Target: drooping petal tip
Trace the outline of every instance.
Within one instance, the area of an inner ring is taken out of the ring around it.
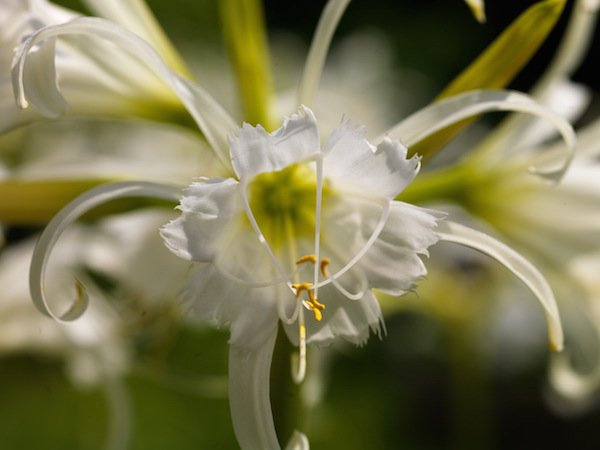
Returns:
[[[114,199],[125,197],[153,197],[168,200],[176,200],[179,196],[180,188],[156,183],[130,181],[114,183],[99,186],[84,193],[65,206],[50,222],[42,233],[34,250],[32,257],[29,278],[30,293],[35,307],[43,314],[59,322],[75,320],[85,312],[89,303],[89,299],[85,289],[81,282],[76,281],[77,298],[63,314],[56,314],[49,303],[45,293],[45,275],[48,262],[54,247],[62,234],[69,226],[83,215],[95,207]]]
[[[310,447],[308,439],[304,434],[296,430],[295,430],[292,435],[289,442],[285,448],[285,450],[309,450]]]
[[[441,240],[457,243],[478,251],[496,260],[509,270],[529,288],[539,301],[544,310],[548,328],[549,346],[555,352],[563,350],[564,336],[557,304],[552,290],[547,281],[534,265],[510,247],[486,234],[451,221],[440,221],[436,230]]]
[[[485,23],[486,21],[485,9],[485,5],[483,0],[465,0],[471,11],[473,15],[479,23]]]

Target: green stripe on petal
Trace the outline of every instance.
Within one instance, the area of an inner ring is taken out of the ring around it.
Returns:
[[[219,2],[225,38],[232,64],[235,70],[240,91],[245,120],[253,125],[260,124],[268,129],[272,129],[271,105],[273,92],[269,53],[265,31],[264,16],[260,0],[223,0]]]
[[[549,339],[551,350],[556,351],[562,350],[564,337],[556,301],[551,288],[541,273],[527,260],[513,249],[488,235],[478,231],[450,221],[441,221],[438,225],[436,232],[442,240],[459,244],[469,247],[489,256],[502,264],[526,285],[537,298],[544,309],[548,328]]]
[[[509,84],[535,54],[557,22],[565,6],[565,0],[546,0],[533,5],[524,12],[470,65],[449,84],[439,95],[439,99],[445,98],[474,89],[496,89],[504,87]],[[464,121],[434,135],[413,148],[411,154],[419,153],[425,162],[465,127],[471,121]]]

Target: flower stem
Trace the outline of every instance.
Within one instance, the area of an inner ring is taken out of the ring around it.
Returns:
[[[225,40],[236,75],[244,112],[244,119],[251,124],[260,124],[267,129],[273,128],[271,112],[272,90],[272,80],[264,17],[261,2],[257,0],[221,0],[220,5]]]
[[[291,374],[290,355],[296,354],[297,350],[290,342],[284,330],[280,329],[277,337],[271,371],[271,400],[275,425],[279,438],[281,442],[286,442],[295,430],[303,430],[306,422],[307,414],[307,407],[304,403],[301,390],[303,386],[293,382]]]

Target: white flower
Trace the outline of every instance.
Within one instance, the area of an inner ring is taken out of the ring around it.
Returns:
[[[36,239],[30,239],[4,249],[0,257],[0,284],[3,288],[0,306],[0,352],[4,356],[15,353],[28,353],[62,359],[67,374],[76,386],[84,388],[88,387],[103,388],[109,410],[109,432],[106,444],[111,449],[126,449],[129,436],[129,406],[126,392],[121,380],[129,366],[128,348],[121,331],[119,318],[102,296],[100,289],[95,288],[80,269],[89,256],[80,243],[95,238],[81,228],[70,230],[62,243],[60,250],[54,254],[50,273],[52,280],[47,287],[51,296],[63,302],[53,305],[58,308],[69,307],[68,301],[75,289],[72,278],[74,272],[86,283],[96,300],[82,320],[69,323],[58,323],[49,320],[37,311],[31,302],[27,273]]]
[[[233,423],[248,424],[248,409],[257,401],[238,401],[257,394],[253,388],[254,377],[247,375],[248,355],[263,354],[269,361],[279,318],[293,343],[300,347],[295,374],[298,382],[304,377],[306,342],[328,343],[337,335],[357,344],[366,341],[370,329],[379,334],[382,321],[380,308],[370,288],[376,287],[397,295],[412,289],[416,281],[427,273],[419,257],[437,238],[433,231],[437,219],[429,211],[392,200],[418,173],[418,158],[406,159],[406,147],[387,138],[377,148],[367,142],[361,130],[344,121],[321,147],[315,118],[309,108],[302,108],[300,113],[289,118],[280,129],[270,134],[260,127],[245,125],[230,142],[232,162],[237,178],[202,180],[187,189],[179,207],[183,214],[161,230],[168,247],[179,256],[202,263],[192,274],[186,294],[192,314],[220,325],[231,324],[230,384],[238,395],[232,396]],[[261,448],[277,448],[272,434],[261,438]],[[243,447],[251,448],[244,436],[245,431],[237,428],[238,438]],[[249,424],[252,428],[267,429],[264,425]],[[270,414],[253,420],[271,420]]]
[[[450,182],[439,196],[459,204],[475,217],[484,219],[504,239],[528,257],[546,273],[554,290],[558,293],[559,304],[567,326],[567,347],[590,356],[588,360],[597,360],[596,347],[600,324],[596,315],[597,290],[590,289],[581,268],[586,264],[596,268],[600,245],[600,169],[598,162],[600,130],[600,120],[596,120],[578,129],[576,157],[557,185],[527,172],[530,167],[557,166],[563,143],[557,141],[557,128],[535,117],[513,115],[503,123],[471,153],[454,166],[442,168],[439,173],[429,172],[419,180],[447,178]],[[591,100],[589,89],[570,80],[571,76],[583,59],[594,33],[600,4],[599,0],[580,0],[574,4],[566,32],[553,62],[531,91],[532,97],[557,115],[574,124],[584,113]],[[580,401],[600,386],[600,363],[592,374],[577,373],[569,364],[565,355],[556,356],[551,369],[551,378],[555,389],[565,397]]]
[[[269,394],[269,372],[277,328],[280,321],[299,352],[295,373],[297,380],[303,377],[306,342],[326,343],[338,335],[356,344],[365,341],[370,331],[381,331],[381,312],[371,290],[372,286],[396,295],[409,291],[426,272],[420,257],[438,238],[475,248],[500,261],[529,287],[545,309],[552,347],[562,347],[562,331],[552,291],[536,268],[507,246],[482,233],[449,221],[440,221],[435,213],[394,200],[418,173],[418,158],[406,159],[406,148],[457,122],[485,112],[515,110],[543,117],[561,132],[569,150],[567,157],[539,174],[560,177],[571,162],[574,139],[570,125],[523,94],[505,91],[473,91],[437,102],[407,118],[370,144],[361,129],[344,122],[322,144],[314,117],[307,107],[285,121],[283,127],[269,135],[261,126],[237,128],[233,119],[203,88],[172,70],[146,40],[110,22],[95,18],[79,18],[67,23],[40,29],[19,48],[13,71],[17,96],[23,107],[29,98],[39,110],[58,111],[65,101],[57,84],[42,82],[57,78],[54,64],[35,64],[41,71],[38,80],[26,77],[27,65],[44,62],[36,58],[56,38],[79,36],[113,44],[145,63],[182,101],[230,176],[223,179],[201,179],[186,190],[180,204],[182,215],[161,231],[168,245],[178,256],[198,262],[185,295],[198,316],[230,327],[229,392],[233,424],[240,446],[245,449],[279,449],[272,417]],[[171,200],[181,198],[177,187],[145,182],[125,182],[93,188],[66,206],[48,225],[34,254],[31,272],[31,294],[40,311],[60,321],[78,318],[87,306],[88,298],[83,292],[65,315],[56,314],[43,293],[46,259],[63,230],[79,216],[100,203],[125,196],[148,196]],[[319,24],[300,83],[297,104],[313,104],[331,37],[349,0],[333,0],[328,3]],[[295,434],[290,445],[307,446],[307,440],[300,434]]]
[[[192,310],[203,318],[232,324],[232,345],[253,346],[275,331],[277,312],[295,344],[303,341],[328,342],[338,334],[355,343],[365,342],[370,328],[379,333],[381,317],[371,286],[399,296],[413,288],[417,280],[426,274],[418,255],[438,240],[433,231],[437,219],[431,212],[393,200],[418,172],[418,158],[406,159],[406,148],[398,142],[387,139],[375,147],[366,141],[362,130],[344,121],[321,148],[316,119],[308,108],[302,108],[300,113],[289,118],[279,130],[269,134],[260,127],[245,125],[231,141],[232,161],[237,177],[220,180],[202,180],[187,189],[179,207],[183,215],[162,229],[162,234],[169,248],[180,257],[205,263],[193,279],[190,294],[193,298]],[[304,309],[312,311],[310,320],[304,320]]]
[[[0,130],[6,130],[40,118],[31,109],[21,110],[29,103],[33,103],[40,114],[52,117],[67,112],[74,115],[100,115],[111,116],[156,114],[160,110],[165,114],[181,111],[177,98],[146,66],[125,52],[104,43],[85,39],[64,39],[58,42],[43,31],[46,27],[66,24],[81,16],[79,13],[57,6],[45,0],[0,0],[0,119]],[[185,69],[150,14],[144,2],[129,0],[100,2],[96,0],[86,0],[87,5],[98,14],[123,24],[150,41],[174,70],[185,74]],[[17,109],[11,91],[10,70],[14,54],[14,49],[33,36],[47,42],[43,47],[25,45],[24,50],[30,53],[30,61],[26,68],[21,66],[22,76],[32,81],[26,98],[17,94],[17,104],[22,109]],[[70,98],[69,105],[58,96],[47,97],[59,80],[63,90]],[[48,64],[53,64],[61,72],[59,77],[38,72]]]

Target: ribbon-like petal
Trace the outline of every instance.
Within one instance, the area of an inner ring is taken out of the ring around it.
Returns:
[[[553,351],[560,351],[563,347],[563,332],[557,305],[552,290],[540,272],[527,260],[511,248],[488,235],[460,224],[448,221],[441,221],[436,230],[441,240],[460,244],[474,249],[493,258],[503,265],[525,284],[538,299],[545,311],[548,328],[550,346]]]

